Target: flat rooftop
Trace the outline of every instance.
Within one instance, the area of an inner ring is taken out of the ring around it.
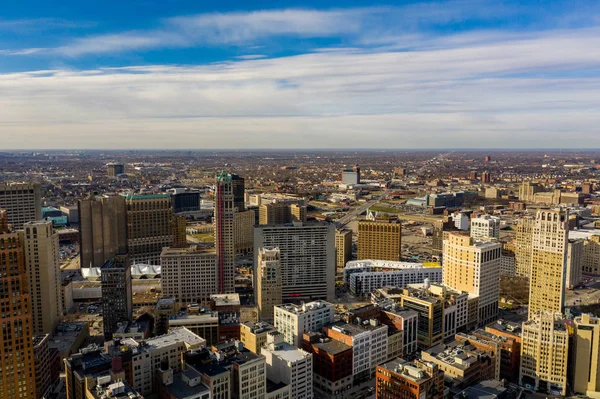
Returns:
[[[204,393],[209,391],[208,387],[201,383],[197,385],[191,386],[186,382],[184,380],[184,376],[191,380],[192,380],[200,376],[200,373],[193,369],[187,369],[183,371],[174,374],[173,379],[173,383],[165,388],[171,395],[173,397],[177,399],[184,399],[192,396],[193,395],[198,395],[200,396]]]
[[[408,361],[401,358],[396,358],[379,365],[382,368],[397,374],[401,374],[403,378],[405,378],[411,381],[419,384],[426,381],[430,378],[425,372],[417,368],[413,363]]]
[[[372,331],[383,327],[387,329],[387,325],[381,324],[379,323],[375,326],[371,325],[369,321],[365,319],[366,325],[364,322],[360,324],[353,324],[342,322],[336,322],[328,326],[330,328],[335,331],[339,332],[345,335],[350,336],[358,335],[367,331]]]
[[[352,347],[342,342],[332,339],[325,339],[325,342],[318,342],[311,344],[315,347],[328,353],[328,354],[335,355],[339,354],[352,349]]]
[[[264,333],[275,330],[275,327],[270,324],[265,322],[260,321],[258,322],[248,322],[242,323],[242,324],[250,329],[253,334],[257,334]]]
[[[241,304],[239,294],[214,294],[210,296],[211,301],[214,301],[216,307],[217,306],[233,306],[237,305],[239,306]]]
[[[262,351],[269,351],[274,355],[285,361],[295,363],[304,360],[313,355],[301,349],[299,349],[287,343],[283,343],[278,345],[279,349],[271,351],[267,348],[263,348]]]
[[[323,309],[330,307],[333,311],[333,304],[325,301],[314,301],[302,305],[290,304],[285,304],[277,305],[276,307],[284,310],[291,313],[296,314],[302,314]]]

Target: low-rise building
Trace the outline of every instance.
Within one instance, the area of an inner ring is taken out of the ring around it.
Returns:
[[[442,282],[442,270],[441,266],[426,266],[420,263],[402,262],[375,260],[361,260],[357,261],[349,261],[344,269],[344,282],[353,294],[359,297],[367,296],[376,289],[389,286],[398,287],[405,287],[410,284],[424,283],[427,279],[431,282]]]
[[[454,341],[447,345],[443,344],[437,345],[421,352],[421,360],[434,363],[444,372],[444,376],[446,381],[451,383],[452,389],[457,392],[482,380],[490,378],[490,374],[494,373],[493,363],[485,353],[458,341]]]
[[[261,348],[265,346],[267,341],[267,335],[269,332],[276,331],[275,327],[265,322],[248,322],[240,324],[240,338],[245,348],[256,354],[261,354]]]
[[[442,399],[444,396],[444,373],[435,364],[418,361],[412,362],[407,361],[401,358],[396,358],[377,366],[376,379],[376,398],[383,398],[406,399],[422,398],[433,399]]]
[[[313,386],[316,394],[323,398],[332,399],[342,399],[346,397],[348,391],[352,388],[353,382],[353,376],[352,347],[343,343],[324,336],[320,333],[305,333],[303,337],[303,349],[308,352],[313,354]]]
[[[382,363],[387,359],[388,341],[388,326],[375,319],[370,319],[350,324],[341,322],[337,322],[325,327],[323,330],[328,337],[344,343],[353,348],[353,372],[354,384],[359,384],[374,377],[376,365]]]
[[[320,331],[325,325],[334,322],[334,308],[333,304],[323,301],[316,301],[300,305],[290,304],[283,304],[275,307],[274,318],[274,326],[282,335],[285,341],[297,347],[302,346],[302,337],[305,332],[309,332]]]
[[[290,398],[299,399],[313,399],[313,359],[312,354],[291,345],[284,341],[284,336],[277,332],[269,332],[267,338],[267,345],[262,349],[261,353],[266,359],[268,379],[276,383],[282,383],[290,386]]]

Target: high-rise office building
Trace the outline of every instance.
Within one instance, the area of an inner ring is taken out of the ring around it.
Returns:
[[[307,209],[305,205],[297,204],[291,204],[290,206],[290,210],[291,218],[292,222],[299,222],[306,223],[307,219]]]
[[[174,238],[173,229],[173,213],[171,199],[169,194],[156,194],[140,195],[130,194],[125,196],[127,228],[127,251],[131,264],[141,263],[153,265],[159,265],[162,248],[172,246]]]
[[[174,188],[169,190],[171,197],[172,204],[174,213],[176,214],[184,212],[195,212],[200,210],[200,206],[201,198],[200,191],[195,190],[186,188]]]
[[[23,250],[17,233],[8,229],[9,220],[7,212],[0,209],[0,287],[3,287],[0,296],[0,305],[3,310],[0,316],[0,321],[3,327],[3,333],[0,338],[0,398],[17,398],[36,399],[34,368],[35,370],[33,343],[32,320],[30,309],[30,297]]]
[[[107,176],[110,177],[115,177],[126,172],[123,164],[117,163],[109,163],[106,165],[107,171]]]
[[[397,220],[385,220],[371,221],[363,220],[359,221],[358,230],[358,260],[367,259],[397,261],[401,261],[401,236],[402,230],[401,225]]]
[[[585,395],[589,397],[596,397],[600,396],[600,318],[594,317],[588,314],[583,314],[574,319],[575,329],[574,340],[573,373],[573,390],[575,393]]]
[[[239,212],[243,212],[246,210],[245,203],[245,179],[236,174],[230,174],[231,178],[232,188],[234,200],[234,205],[235,209]]]
[[[60,273],[58,234],[54,231],[51,221],[37,221],[24,224],[23,229],[20,233],[25,257],[26,266],[29,276],[29,283],[31,299],[32,327],[35,335],[46,334],[53,334],[60,321],[63,313],[62,304],[62,287]]]
[[[8,216],[8,222],[15,231],[22,229],[23,223],[42,219],[40,185],[37,183],[25,183],[12,182],[10,183],[0,183],[0,209],[4,209]]]
[[[344,184],[360,184],[360,168],[357,164],[353,168],[349,169],[345,169],[342,171],[341,178],[341,182]]]
[[[216,292],[217,288],[217,258],[214,251],[203,250],[195,246],[187,248],[163,248],[161,255],[161,283],[163,295],[168,297],[175,298],[179,305],[182,306],[193,303],[197,303],[203,306],[208,306],[210,302],[210,296]]]
[[[187,221],[184,217],[178,216],[173,216],[173,240],[172,247],[177,248],[185,248],[187,245],[187,235],[186,231],[187,225]]]
[[[339,230],[336,230],[335,240],[336,256],[336,268],[344,268],[347,262],[351,260],[352,254],[352,231],[348,229],[343,229]]]
[[[518,221],[514,243],[515,261],[515,276],[530,276],[531,270],[532,240],[533,236],[534,224],[535,219],[530,216],[525,216]]]
[[[489,215],[483,215],[476,218],[471,219],[470,230],[470,234],[472,238],[477,239],[485,240],[490,239],[500,239],[500,218]]]
[[[520,383],[527,388],[555,395],[566,395],[567,385],[567,371],[569,344],[569,334],[560,313],[542,311],[530,316],[529,320],[523,323],[522,330]]]
[[[255,265],[258,265],[258,249],[264,247],[279,248],[281,260],[282,290],[282,301],[321,299],[333,300],[335,293],[335,225],[322,223],[318,224],[275,226],[256,226],[254,232],[254,254]]]
[[[583,272],[596,275],[600,274],[600,235],[593,235],[588,239],[584,241],[584,249],[583,268]]]
[[[537,184],[538,183],[533,183],[529,181],[523,181],[519,188],[519,201],[530,202],[534,200],[535,193],[542,191],[542,187]]]
[[[274,306],[282,304],[282,284],[281,255],[278,248],[259,248],[258,251],[255,283],[256,291],[255,296],[259,314],[259,319],[273,323],[274,318]]]
[[[235,226],[236,198],[238,198],[238,207],[240,207],[239,199],[235,194],[243,185],[243,178],[241,181],[239,176],[228,174],[224,171],[216,176],[215,210],[214,214],[215,234],[215,244],[217,255],[218,268],[217,269],[217,285],[218,293],[230,293],[234,292],[235,259],[235,235],[234,230]],[[241,201],[243,202],[243,193]]]
[[[237,254],[248,254],[253,252],[253,241],[255,214],[253,210],[247,210],[249,211],[237,212],[236,210],[234,217],[234,247]]]
[[[569,224],[568,226],[568,211],[562,210],[539,210],[536,215],[532,240],[532,249],[529,304],[529,317],[537,312],[545,310],[555,312],[562,313],[564,304],[567,251]]]
[[[60,362],[60,355],[58,349],[49,347],[50,336],[48,333],[43,335],[37,335],[33,337],[35,365],[35,381],[37,398],[40,399],[50,397],[46,395],[53,384],[58,380],[61,367]]]
[[[444,242],[443,261],[443,283],[456,290],[463,291],[479,297],[478,321],[479,325],[487,324],[497,319],[498,311],[500,276],[501,246],[500,242],[478,241],[465,234],[457,233],[451,233]]]
[[[111,340],[113,334],[117,329],[119,323],[132,320],[132,292],[131,271],[130,264],[126,256],[119,256],[107,261],[101,268],[101,287],[103,311],[103,321],[104,335],[106,340]]]
[[[584,251],[584,240],[573,240],[569,239],[567,246],[567,258],[566,271],[565,288],[571,290],[578,286],[581,282],[582,278]]]
[[[293,203],[283,200],[285,201],[279,201],[263,204],[259,207],[259,224],[264,225],[277,225],[295,222],[306,222],[306,206],[301,204]]]
[[[78,207],[80,226],[80,263],[82,268],[95,267],[100,267],[108,260],[119,254],[127,254],[127,223],[125,201],[125,197],[118,195],[110,197],[102,197],[92,196],[91,198],[79,201]]]

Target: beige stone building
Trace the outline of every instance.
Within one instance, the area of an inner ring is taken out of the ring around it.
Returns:
[[[283,200],[285,201],[277,201],[261,205],[259,209],[259,225],[276,225],[294,222],[306,222],[306,206],[301,204],[293,203]]]
[[[253,241],[255,214],[253,210],[248,210],[250,211],[236,212],[234,216],[234,245],[236,254],[250,254],[253,250]]]
[[[26,266],[28,273],[31,298],[32,322],[34,335],[53,334],[63,314],[62,289],[60,269],[58,234],[54,232],[51,221],[44,221],[26,222],[20,234],[24,252]]]
[[[293,222],[300,222],[305,223],[307,220],[307,210],[306,206],[298,204],[291,204],[290,207],[291,218]]]
[[[208,306],[210,302],[210,296],[216,292],[217,288],[217,263],[216,252],[209,250],[204,250],[196,246],[192,246],[188,248],[164,248],[160,256],[161,272],[161,284],[163,296],[174,298],[181,307],[191,303],[197,303],[203,306]]]
[[[531,390],[536,390],[555,395],[566,395],[567,389],[567,371],[569,344],[569,335],[561,314],[543,311],[530,316],[529,320],[523,323],[522,330],[520,384]]]
[[[519,200],[527,202],[533,201],[535,193],[542,191],[542,187],[537,184],[538,183],[533,183],[529,181],[523,181],[519,188]]]
[[[592,235],[589,239],[584,241],[583,272],[596,275],[600,274],[600,235]]]
[[[344,268],[347,262],[351,260],[352,252],[352,231],[348,229],[343,229],[339,230],[336,230],[335,240],[336,256],[336,267],[340,268]]]
[[[267,333],[277,330],[270,324],[262,321],[260,322],[248,322],[240,324],[240,340],[243,344],[245,348],[258,355],[261,355],[261,348],[265,346],[267,341]]]
[[[563,210],[539,210],[536,215],[532,240],[532,252],[530,282],[529,309],[530,317],[540,311],[562,312],[564,304],[565,286],[565,277],[567,257],[568,233],[569,229],[568,220],[568,212]]]
[[[282,303],[282,283],[281,254],[279,248],[263,248],[258,248],[258,263],[256,267],[256,301],[259,313],[259,319],[264,321],[273,322],[274,318],[274,307]]]
[[[173,212],[170,194],[162,194],[134,195],[132,194],[125,197],[126,205],[127,233],[127,245],[129,258],[132,264],[142,263],[147,264],[156,265],[160,264],[160,255],[163,248],[172,246],[174,238],[173,229]]]
[[[573,383],[573,392],[584,395],[595,398],[600,398],[600,318],[594,317],[588,314],[584,314],[574,319],[575,326],[574,345],[574,355],[573,374],[574,378]]]
[[[173,216],[173,242],[172,247],[179,248],[185,248],[187,245],[187,235],[186,233],[187,221],[185,217],[177,216]]]
[[[501,252],[502,245],[498,242],[482,241],[476,240],[464,233],[451,233],[444,243],[443,258],[443,283],[449,287],[459,291],[463,291],[479,297],[478,324],[485,325],[497,319],[498,310]]]
[[[24,223],[42,219],[41,206],[41,202],[40,185],[37,183],[21,182],[11,182],[9,183],[0,183],[0,209],[6,210],[8,222],[15,231],[21,229]]]
[[[515,276],[529,276],[531,269],[531,260],[532,246],[531,248],[533,234],[534,218],[530,216],[520,218],[516,227],[516,233],[514,241],[515,265]]]
[[[374,221],[360,220],[358,227],[358,260],[367,259],[397,261],[401,261],[401,238],[402,228],[400,223],[395,220],[382,220]]]
[[[79,201],[78,206],[80,225],[80,259],[82,268],[95,267],[100,267],[108,260],[119,254],[127,254],[127,223],[125,201],[125,197],[119,195],[110,197],[94,197]]]

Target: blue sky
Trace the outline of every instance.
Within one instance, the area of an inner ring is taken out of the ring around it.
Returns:
[[[470,1],[386,2],[344,1],[295,2],[139,1],[121,1],[12,2],[3,5],[0,15],[0,139],[3,148],[362,148],[549,148],[600,147],[600,1]]]

